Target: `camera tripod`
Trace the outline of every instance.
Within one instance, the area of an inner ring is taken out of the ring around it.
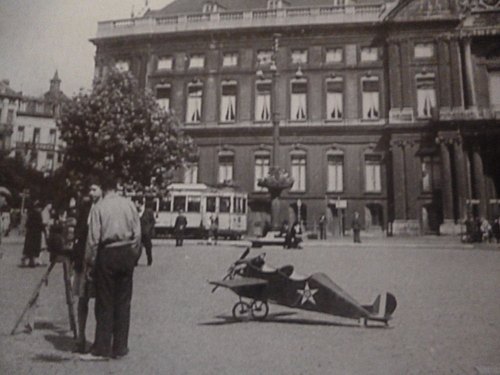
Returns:
[[[40,291],[43,285],[48,285],[48,279],[51,272],[57,263],[62,263],[63,269],[64,280],[66,301],[68,308],[70,327],[76,340],[77,336],[77,331],[73,300],[71,283],[70,278],[70,268],[71,262],[69,256],[57,255],[52,259],[48,268],[43,276],[35,288],[30,299],[29,300],[22,313],[19,317],[14,327],[11,332],[11,335],[14,335],[20,323],[21,323],[27,312],[34,308],[40,293]],[[30,332],[34,328],[28,325],[28,329]]]

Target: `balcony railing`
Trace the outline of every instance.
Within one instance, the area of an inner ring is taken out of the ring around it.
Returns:
[[[20,141],[16,142],[16,149],[19,150],[29,150],[48,151],[55,151],[56,147],[57,146],[53,143],[43,143],[23,142],[18,142]]]
[[[239,11],[233,11],[210,13],[181,14],[162,17],[135,18],[122,20],[115,20],[99,22],[96,39],[128,36],[132,35],[170,33],[197,31],[254,28],[266,26],[294,26],[309,25],[376,22],[382,20],[387,10],[386,4],[371,4],[367,5],[347,5],[316,7],[309,7]]]

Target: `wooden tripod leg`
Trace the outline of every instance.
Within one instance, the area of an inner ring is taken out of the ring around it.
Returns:
[[[70,262],[66,258],[63,262],[64,278],[66,296],[66,300],[68,307],[70,326],[73,333],[75,340],[78,336],[77,333],[77,329],[75,315],[74,311],[73,296],[70,278]]]
[[[17,320],[15,325],[11,332],[11,335],[14,335],[19,325],[30,308],[34,306],[39,296],[40,289],[44,283],[47,284],[48,278],[55,265],[56,261],[52,261],[47,270],[34,290],[32,295],[24,309],[22,313]]]

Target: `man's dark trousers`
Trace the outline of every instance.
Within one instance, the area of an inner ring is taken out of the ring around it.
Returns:
[[[92,351],[93,355],[108,357],[125,355],[128,351],[128,336],[129,332],[131,303],[133,284],[133,273],[137,254],[131,245],[116,247],[107,247],[98,250],[95,269],[96,303],[95,301],[96,331],[95,340]]]
[[[145,249],[145,253],[146,251],[148,265],[151,265],[153,260],[152,257],[152,243],[151,236],[147,234],[142,234],[141,238],[141,242]]]

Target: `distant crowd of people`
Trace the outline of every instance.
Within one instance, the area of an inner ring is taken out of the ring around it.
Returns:
[[[478,242],[492,243],[493,242],[500,243],[500,218],[498,217],[491,223],[485,218],[477,217],[473,218],[469,216],[464,222],[465,226],[465,236],[464,241],[469,243]]]

